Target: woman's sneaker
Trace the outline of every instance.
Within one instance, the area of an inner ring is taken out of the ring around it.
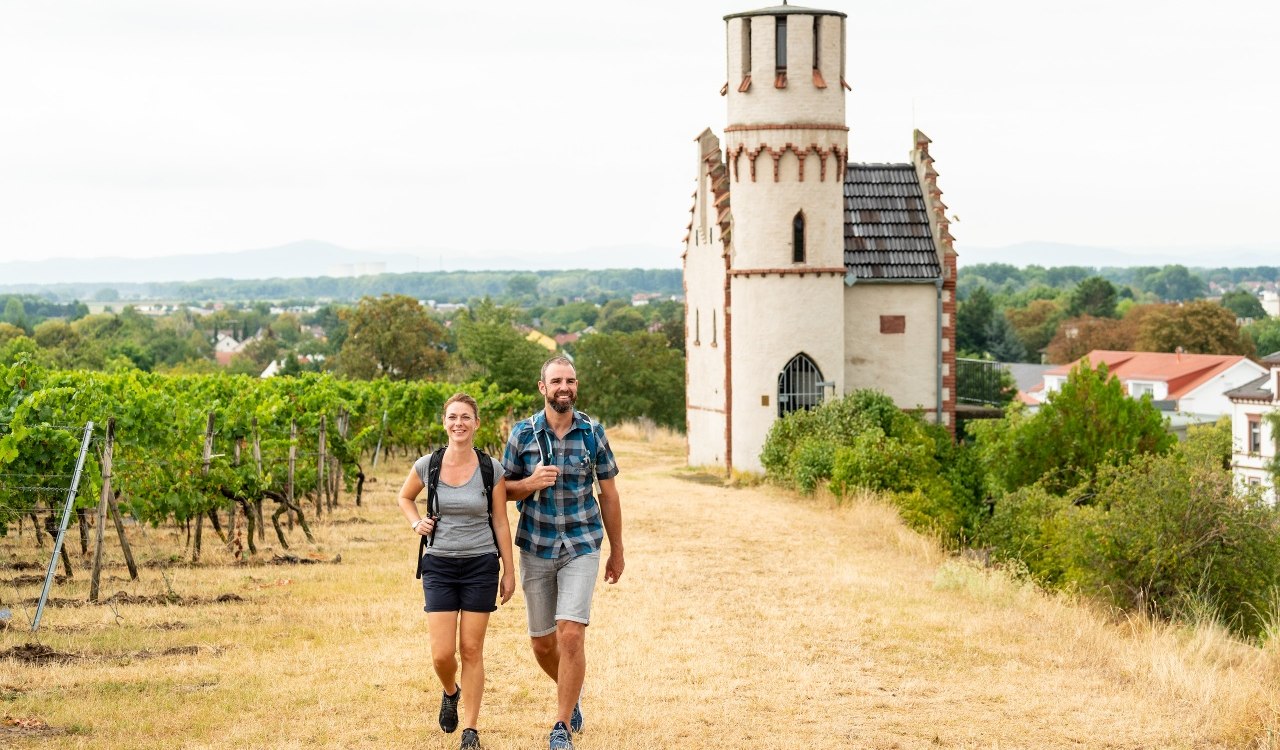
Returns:
[[[457,729],[458,721],[458,705],[460,697],[460,687],[455,685],[455,691],[453,695],[442,693],[442,699],[439,714],[439,724],[442,730],[446,733],[452,733]]]
[[[477,729],[467,728],[462,731],[460,750],[479,750],[480,746]]]

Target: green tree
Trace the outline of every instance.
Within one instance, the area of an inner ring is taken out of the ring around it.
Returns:
[[[1111,282],[1099,276],[1093,276],[1082,280],[1072,293],[1068,305],[1067,314],[1071,317],[1087,315],[1099,318],[1114,318],[1116,313],[1117,290]]]
[[[488,299],[455,317],[454,326],[458,354],[466,361],[479,367],[485,377],[505,392],[514,391],[532,395],[537,394],[537,381],[541,365],[551,354],[542,346],[529,340],[514,327],[515,309],[496,306]]]
[[[647,323],[642,313],[634,307],[625,306],[617,308],[606,314],[602,314],[599,325],[597,327],[599,331],[607,333],[631,333],[643,331],[647,328]]]
[[[596,418],[609,422],[646,417],[661,425],[683,430],[685,418],[684,357],[680,351],[670,346],[663,335],[645,332],[611,334],[601,333],[584,336],[576,346],[575,364],[581,384],[581,406]]]
[[[994,313],[984,333],[986,338],[988,347],[987,351],[996,360],[1002,362],[1021,362],[1027,359],[1027,352],[1017,335],[1015,330],[1005,315],[998,313]]]
[[[956,329],[956,346],[961,353],[980,354],[987,350],[986,330],[995,312],[994,303],[985,287],[978,287],[958,306]]]
[[[1031,360],[1040,361],[1040,353],[1047,347],[1057,331],[1060,322],[1063,316],[1060,305],[1053,299],[1034,299],[1022,308],[1008,308],[1004,312]]]
[[[1072,370],[1064,386],[1050,394],[1047,401],[1034,416],[1017,409],[1006,418],[970,425],[970,430],[977,439],[988,474],[1006,492],[1039,482],[1056,495],[1092,482],[1102,466],[1127,464],[1135,455],[1166,452],[1176,441],[1165,425],[1165,419],[1146,396],[1135,400],[1125,394],[1119,380],[1111,377],[1104,363],[1094,369],[1086,359]]]
[[[1257,353],[1264,355],[1280,352],[1280,318],[1270,317],[1265,319],[1257,320],[1242,330],[1254,341]]]
[[[1094,350],[1129,350],[1133,348],[1134,340],[1133,326],[1126,320],[1120,320],[1084,316],[1063,321],[1059,325],[1056,333],[1046,348],[1046,357],[1049,362],[1057,364],[1065,364],[1076,360]]]
[[[0,317],[0,321],[26,330],[28,323],[24,304],[18,297],[9,297],[5,305],[3,314]]]
[[[1256,295],[1244,289],[1235,289],[1224,294],[1220,300],[1220,304],[1234,313],[1237,318],[1251,318],[1255,320],[1261,320],[1268,317],[1260,301]]]
[[[7,342],[20,336],[24,336],[25,332],[22,328],[6,322],[0,322],[0,345],[4,345]]]
[[[1236,315],[1222,306],[1203,300],[1195,300],[1184,305],[1170,308],[1163,313],[1150,315],[1143,319],[1135,345],[1140,351],[1175,352],[1180,346],[1185,353],[1202,354],[1233,354],[1251,356],[1256,352],[1253,342],[1236,324]]]
[[[587,327],[596,324],[600,310],[596,305],[590,302],[580,301],[557,305],[546,309],[541,316],[544,329],[549,333],[556,333],[579,332]]]
[[[347,335],[338,356],[340,373],[352,377],[366,379],[385,376],[393,380],[411,380],[427,378],[440,372],[445,363],[446,356],[443,347],[446,332],[413,297],[384,295],[378,298],[368,297],[362,299],[356,308],[343,311],[348,328]]]
[[[1153,292],[1162,300],[1174,302],[1201,298],[1205,296],[1208,287],[1203,278],[1190,272],[1186,267],[1179,265],[1169,265],[1146,277],[1142,282],[1143,290]]]

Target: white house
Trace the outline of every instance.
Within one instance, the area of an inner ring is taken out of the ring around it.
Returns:
[[[1195,421],[1213,421],[1222,416],[1233,414],[1232,402],[1225,392],[1244,385],[1266,373],[1266,369],[1244,356],[1095,350],[1085,356],[1094,367],[1105,362],[1111,375],[1120,380],[1127,393],[1135,398],[1148,394],[1162,411],[1190,416]],[[1041,402],[1065,383],[1070,372],[1081,360],[1046,370],[1042,389],[1031,393]]]
[[[1269,502],[1276,503],[1277,495],[1270,464],[1276,460],[1276,434],[1266,415],[1280,413],[1280,352],[1276,352],[1261,361],[1270,368],[1264,375],[1226,393],[1232,404],[1233,458],[1233,474],[1242,486],[1256,485],[1262,487]]]
[[[229,365],[233,357],[243,350],[246,342],[242,342],[238,341],[233,337],[225,333],[220,332],[217,336],[214,345],[214,349],[215,359],[218,364],[224,366]]]
[[[688,460],[692,464],[759,470],[759,454],[769,429],[778,417],[860,388],[880,388],[902,408],[919,409],[942,424],[954,426],[954,334],[956,254],[926,135],[916,130],[909,163],[851,163],[845,109],[846,14],[785,5],[726,15],[727,81],[721,91],[728,105],[724,142],[708,128],[697,137],[697,175],[683,257],[686,315]]]

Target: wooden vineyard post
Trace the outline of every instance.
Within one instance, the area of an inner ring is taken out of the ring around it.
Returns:
[[[372,468],[376,469],[377,467],[384,437],[388,415],[388,409],[384,406],[379,433],[379,437],[375,448],[372,460]]]
[[[212,454],[215,413],[211,411],[208,414],[203,454],[202,476],[207,478],[210,471]],[[200,557],[203,520],[204,512],[197,510],[196,515],[195,531],[192,562],[198,562]]]
[[[317,475],[317,491],[315,503],[317,519],[322,514],[325,491],[327,469],[325,452],[326,424],[326,416],[321,414],[319,422]]]
[[[95,531],[95,547],[91,575],[91,582],[89,601],[95,603],[99,600],[100,586],[100,579],[106,520],[108,508],[112,494],[111,485],[115,417],[108,418],[101,465],[102,488]]]
[[[226,544],[226,548],[237,560],[242,554],[242,550],[237,551],[238,535],[238,517],[239,501],[232,499],[229,509],[229,513]],[[233,447],[233,466],[237,468],[240,466],[244,443],[244,436],[236,436]],[[252,533],[252,519],[246,511],[246,522],[249,527],[250,536]]]
[[[260,441],[258,430],[257,418],[255,416],[252,420],[253,444],[253,455],[257,472],[257,476],[260,480],[263,474]],[[258,541],[265,541],[264,530],[264,522],[262,510],[263,499],[260,495],[253,500],[253,510],[256,516],[258,536]]]
[[[296,444],[297,428],[296,421],[291,421],[285,493],[285,502],[280,505],[272,515],[273,526],[276,532],[278,541],[284,549],[290,548],[279,520],[280,516],[286,513],[291,529],[292,525],[294,502],[294,489],[296,454]]]
[[[340,459],[336,456],[332,459],[333,469],[333,503],[334,507],[338,507],[340,500],[340,495],[342,484],[342,465]],[[348,435],[349,415],[345,408],[339,411],[338,424],[338,429],[339,435],[345,444]]]
[[[290,438],[286,492],[287,506],[290,512],[295,505],[295,473],[297,450],[297,428],[296,421],[291,421]],[[292,530],[293,518],[293,514],[288,515],[290,531]]]
[[[109,509],[121,543],[121,545],[130,574],[132,580],[138,580],[138,573],[137,566],[132,555],[130,545],[127,538],[115,494],[108,497]]]

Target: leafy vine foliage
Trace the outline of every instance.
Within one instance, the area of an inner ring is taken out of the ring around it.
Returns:
[[[240,375],[165,376],[129,368],[111,373],[44,369],[21,355],[12,366],[0,365],[0,535],[14,520],[61,503],[74,468],[84,423],[95,422],[95,448],[86,460],[76,503],[82,508],[96,504],[101,491],[100,448],[108,418],[116,420],[111,489],[124,508],[140,521],[153,525],[197,519],[213,510],[249,509],[267,498],[283,504],[289,498],[288,469],[292,448],[295,507],[306,496],[322,511],[320,496],[337,488],[358,489],[375,448],[419,455],[446,439],[438,417],[445,399],[461,390],[477,398],[483,410],[477,445],[492,452],[499,449],[511,422],[534,408],[531,397],[482,382],[458,384],[435,381],[350,381],[319,373],[263,379]],[[204,445],[211,414],[214,427],[208,459]],[[324,424],[325,467],[319,463],[320,428]]]

